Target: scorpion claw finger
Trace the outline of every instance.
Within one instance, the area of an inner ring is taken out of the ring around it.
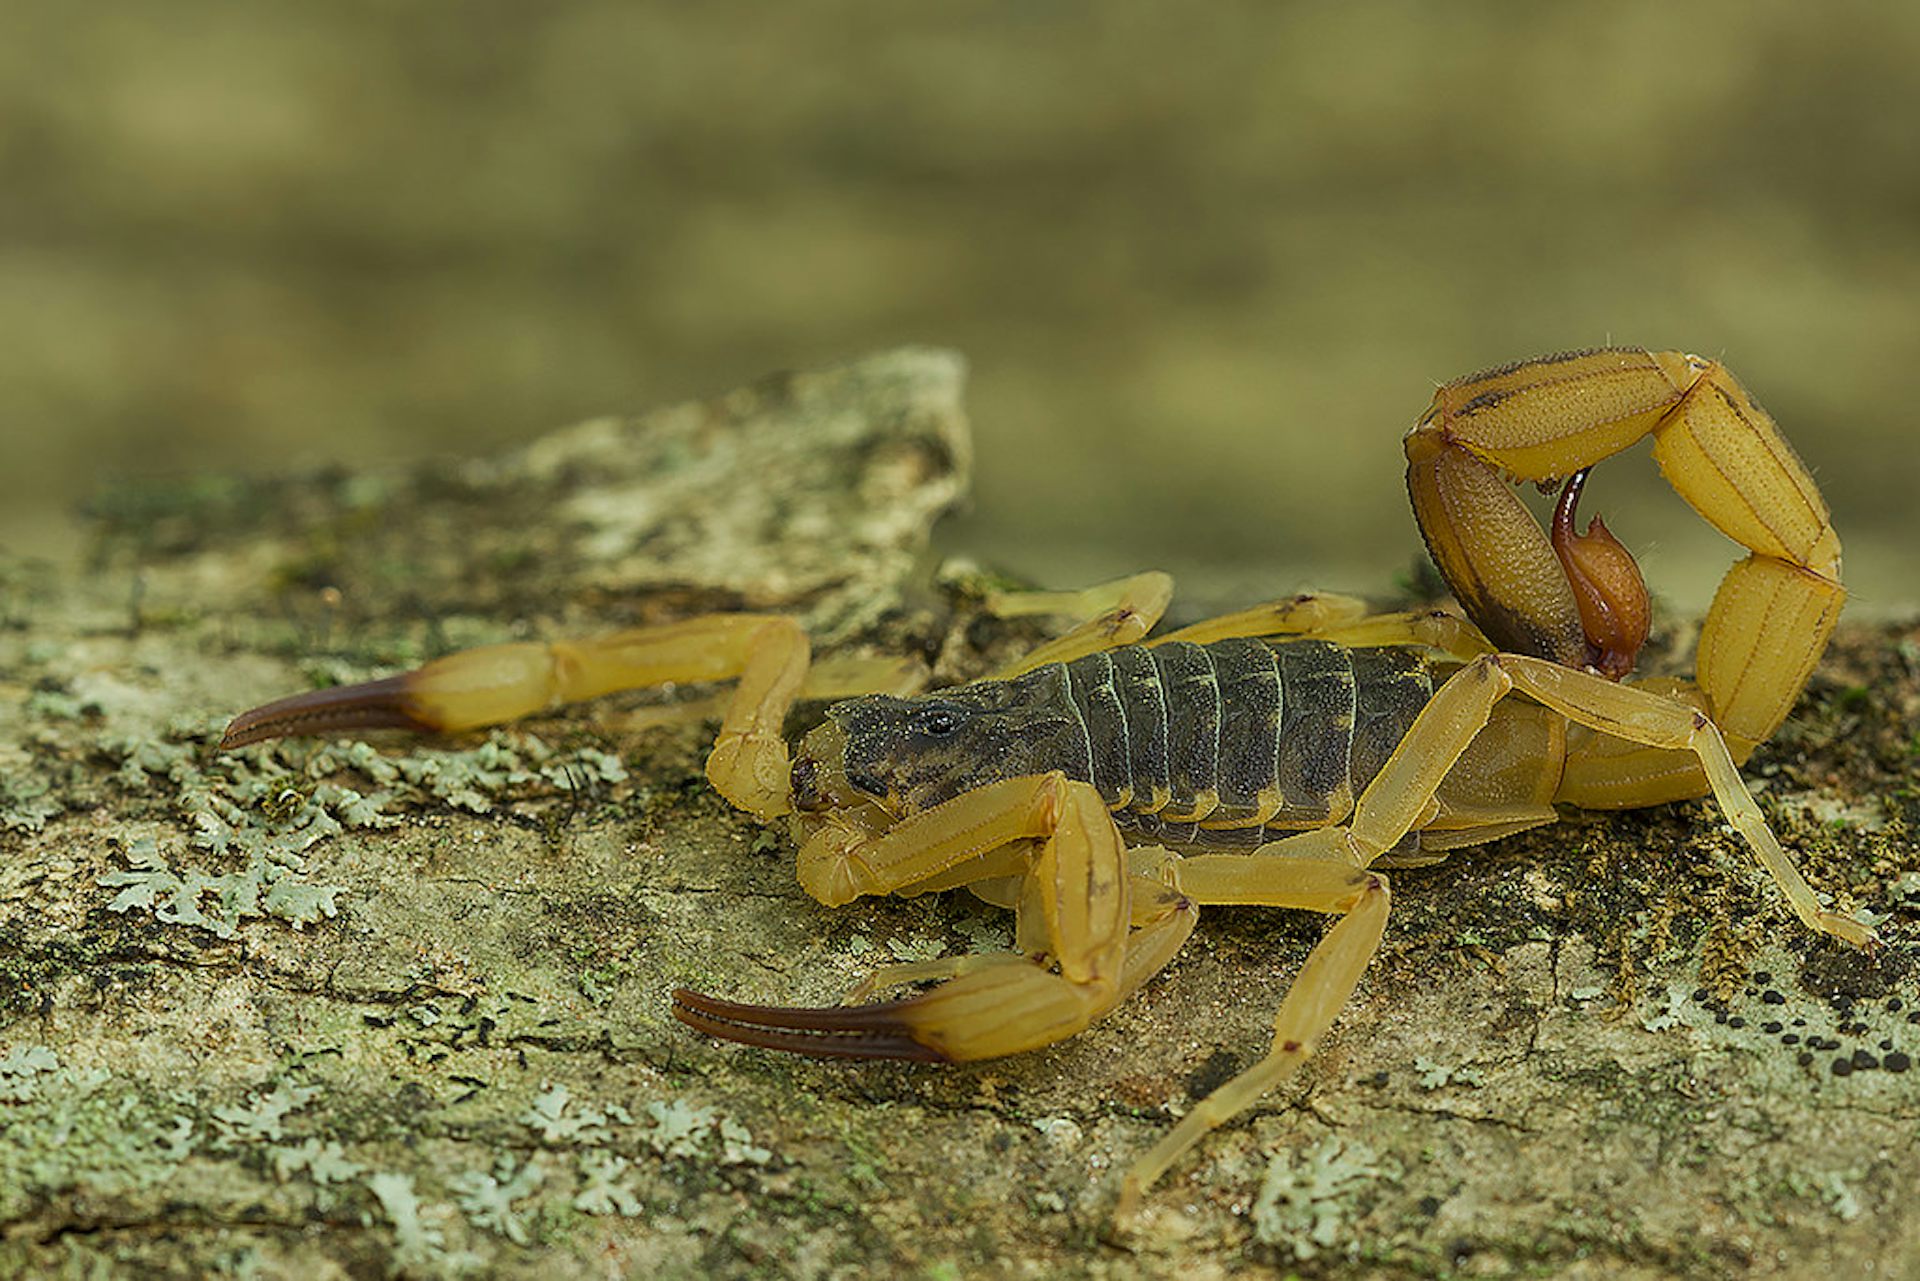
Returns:
[[[677,1020],[709,1036],[759,1047],[811,1056],[946,1062],[949,1056],[915,1039],[911,1025],[900,1014],[906,1001],[851,1007],[780,1007],[733,1002],[680,988],[673,995],[672,1013]]]
[[[223,750],[281,737],[320,735],[336,731],[384,728],[437,729],[436,725],[420,716],[407,689],[406,674],[357,684],[316,690],[271,702],[242,712],[230,722],[218,747]]]

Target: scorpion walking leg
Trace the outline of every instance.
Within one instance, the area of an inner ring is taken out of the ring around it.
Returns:
[[[1125,1176],[1115,1214],[1120,1220],[1132,1217],[1141,1196],[1161,1174],[1208,1133],[1248,1108],[1292,1074],[1312,1053],[1350,997],[1364,969],[1377,950],[1388,914],[1389,896],[1386,877],[1345,864],[1312,860],[1237,859],[1242,862],[1275,863],[1258,895],[1246,901],[1343,914],[1312,951],[1275,1017],[1273,1046],[1262,1061],[1231,1079],[1201,1101],[1166,1135],[1134,1163]],[[1187,892],[1184,869],[1179,879],[1182,894]],[[1297,881],[1297,890],[1288,889],[1288,880]]]
[[[739,678],[707,767],[708,778],[729,801],[764,818],[787,812],[788,753],[781,732],[785,712],[803,687],[811,655],[806,635],[795,619],[778,615],[707,615],[672,625],[628,630],[589,640],[515,643],[464,650],[394,677],[294,696],[244,712],[231,723],[221,743],[224,749],[282,736],[321,734],[339,730],[394,727],[451,732],[511,721],[557,704],[580,701],[615,691],[668,683]]]
[[[1331,594],[1304,594],[1203,621],[1148,641],[1149,647],[1176,641],[1199,643],[1245,637],[1296,636],[1326,640],[1351,648],[1422,646],[1465,661],[1493,651],[1479,631],[1459,615],[1443,609],[1425,609],[1369,615],[1361,599]]]
[[[1859,947],[1871,947],[1877,939],[1866,925],[1821,907],[1817,896],[1783,850],[1742,781],[1727,744],[1712,719],[1694,705],[1640,688],[1613,684],[1591,675],[1525,656],[1501,655],[1499,661],[1522,692],[1589,729],[1651,747],[1683,750],[1695,755],[1728,822],[1737,830],[1786,897],[1798,917],[1811,929]]]
[[[1301,593],[1195,623],[1145,642],[1151,646],[1172,642],[1205,643],[1230,638],[1290,635],[1314,637],[1353,647],[1418,645],[1439,650],[1466,661],[1493,648],[1460,616],[1438,609],[1368,615],[1364,600],[1334,593]],[[1161,617],[1171,597],[1172,579],[1163,573],[1149,572],[1079,591],[1006,593],[989,599],[988,611],[1006,617],[1045,614],[1095,615],[1065,635],[1034,650],[995,674],[995,679],[1008,679],[1042,666],[1141,641]]]
[[[1359,598],[1337,594],[1309,592],[1259,604],[1199,622],[1155,638],[1150,644],[1160,644],[1176,641],[1202,644],[1224,639],[1281,635],[1320,635],[1330,628],[1353,622],[1367,615],[1367,605]]]
[[[987,599],[987,611],[1001,617],[1063,614],[1086,619],[1066,634],[1042,645],[994,674],[994,679],[1009,679],[1050,663],[1069,661],[1091,653],[1141,641],[1160,619],[1172,598],[1172,577],[1160,571],[1149,571],[1077,591],[1035,591],[1000,593]]]
[[[968,1060],[1005,1055],[1051,1043],[1083,1029],[1170,957],[1193,923],[1187,900],[1155,889],[1161,912],[1137,933],[1141,956],[1130,958],[1129,926],[1135,923],[1127,850],[1096,789],[1057,773],[1006,780],[977,789],[906,820],[881,835],[852,838],[830,830],[802,847],[800,875],[807,890],[829,905],[921,884],[1011,842],[1039,841],[1020,898],[1021,937],[1038,953],[969,958],[914,973],[912,977],[950,976],[929,993],[878,1006],[800,1010],[740,1005],[684,991],[675,994],[675,1016],[702,1030],[747,1043],[811,1054]]]
[[[847,655],[813,659],[797,697],[801,700],[833,701],[868,694],[878,694],[907,697],[924,689],[929,672],[917,657],[888,658]],[[596,724],[619,733],[644,732],[658,727],[723,720],[735,691],[722,689],[707,696],[635,707],[596,715]]]
[[[1162,874],[1172,887],[1201,904],[1271,905],[1343,914],[1311,952],[1276,1016],[1274,1042],[1265,1058],[1208,1095],[1130,1169],[1123,1183],[1117,1217],[1129,1218],[1143,1192],[1177,1159],[1213,1129],[1243,1111],[1290,1076],[1311,1055],[1345,1004],[1379,945],[1390,903],[1387,878],[1365,869],[1429,813],[1435,790],[1487,721],[1493,705],[1513,687],[1495,659],[1487,657],[1460,670],[1429,701],[1390,758],[1360,796],[1348,826],[1305,832],[1262,847],[1253,856],[1203,855],[1165,862]]]

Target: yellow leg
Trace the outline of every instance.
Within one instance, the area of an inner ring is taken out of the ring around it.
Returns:
[[[1135,873],[1131,878],[1131,922],[1136,928],[1130,937],[1122,974],[1112,1004],[1117,1005],[1160,969],[1184,941],[1197,919],[1198,904],[1159,878]],[[976,954],[883,966],[870,974],[840,999],[843,1005],[858,1004],[874,994],[896,986],[956,978],[1004,960],[1002,954]],[[1035,923],[1022,919],[1018,952],[1023,958],[1046,951],[1045,937],[1035,938]],[[1031,948],[1024,945],[1031,940],[1038,945]],[[1036,924],[1044,930],[1044,919]]]
[[[1598,732],[1583,725],[1569,724],[1566,740],[1566,765],[1554,800],[1585,809],[1614,809],[1635,808],[1710,795],[1712,790],[1696,753],[1689,750],[1651,747]],[[1693,682],[1664,676],[1623,682],[1633,688],[1678,701],[1711,716],[1711,707],[1704,693]]]
[[[905,697],[922,691],[929,675],[924,664],[915,658],[893,659],[849,656],[813,659],[798,695],[798,699],[830,701],[870,694]],[[634,708],[602,719],[600,724],[618,732],[642,732],[663,726],[688,724],[722,719],[734,693],[725,689],[708,696]]]
[[[1087,621],[995,673],[995,679],[1009,679],[1049,663],[1063,662],[1127,644],[1203,643],[1242,637],[1295,636],[1312,637],[1354,647],[1417,645],[1436,649],[1464,660],[1492,651],[1492,647],[1468,621],[1439,609],[1370,615],[1362,599],[1331,593],[1302,593],[1211,618],[1145,641],[1147,635],[1162,616],[1171,597],[1172,579],[1163,573],[1149,572],[1079,591],[1009,593],[989,598],[988,611],[1007,617],[1046,614],[1091,615]]]
[[[1239,1114],[1288,1078],[1312,1054],[1349,998],[1380,943],[1390,904],[1386,877],[1312,859],[1237,858],[1236,862],[1260,865],[1265,883],[1254,892],[1253,901],[1344,913],[1312,951],[1275,1017],[1273,1046],[1259,1063],[1235,1076],[1198,1103],[1170,1132],[1134,1163],[1123,1180],[1115,1218],[1122,1221],[1132,1217],[1145,1190],[1181,1156],[1215,1128]],[[1301,884],[1298,895],[1286,892],[1290,880]]]
[[[798,697],[813,700],[835,700],[870,694],[882,694],[903,697],[915,694],[925,687],[928,675],[925,665],[916,658],[900,659],[844,656],[813,659]]]
[[[1695,706],[1639,688],[1613,684],[1588,674],[1523,656],[1501,655],[1498,660],[1517,689],[1577,723],[1605,734],[1650,747],[1689,752],[1697,758],[1720,808],[1786,897],[1798,917],[1811,929],[1859,947],[1870,947],[1878,941],[1871,930],[1857,921],[1820,907],[1817,896],[1785,853],[1741,779],[1726,742],[1712,720]]]
[[[1026,839],[998,847],[976,857],[948,867],[923,880],[901,885],[890,892],[901,897],[910,897],[962,888],[967,888],[986,901],[1005,908],[1017,907],[1020,895],[1020,886],[1035,858],[1038,842]],[[993,887],[1003,884],[1012,887],[1003,893],[997,893]]]
[[[1726,819],[1738,831],[1807,927],[1858,947],[1876,942],[1871,929],[1824,908],[1779,844],[1747,789],[1716,725],[1703,711],[1687,702],[1527,656],[1504,654],[1485,657],[1461,669],[1437,692],[1361,798],[1349,827],[1304,835],[1317,841],[1332,842],[1344,836],[1351,841],[1351,858],[1365,865],[1403,836],[1491,712],[1492,705],[1514,688],[1589,730],[1647,747],[1689,753],[1699,764]]]
[[[993,675],[995,679],[1008,679],[1050,663],[1069,661],[1095,652],[1141,641],[1161,618],[1172,596],[1172,577],[1160,571],[1150,571],[1078,591],[1001,593],[987,600],[988,611],[1004,618],[1062,613],[1087,620],[1064,635],[1041,646]]]
[[[1203,855],[1162,861],[1159,875],[1182,895],[1200,904],[1267,905],[1342,914],[1311,953],[1276,1015],[1274,1041],[1266,1057],[1209,1095],[1130,1169],[1123,1183],[1117,1217],[1129,1218],[1143,1193],[1171,1164],[1212,1130],[1241,1112],[1290,1076],[1312,1053],[1346,1003],[1378,946],[1388,913],[1389,891],[1386,877],[1366,869],[1431,811],[1434,792],[1488,719],[1493,705],[1512,687],[1495,658],[1473,662],[1449,679],[1421,712],[1400,745],[1358,799],[1349,825],[1304,832],[1261,847],[1252,855]]]
[[[1015,953],[983,953],[958,956],[950,956],[884,966],[874,970],[841,997],[840,1005],[853,1006],[861,1004],[874,994],[895,987],[919,983],[951,980],[988,966],[1002,963]],[[1017,958],[1023,962],[1028,959],[1022,955]]]
[[[805,681],[811,652],[806,634],[794,620],[784,618],[750,634],[745,646],[738,684],[704,769],[711,784],[731,803],[766,820],[789,812],[790,759],[783,733],[783,719]]]
[[[1352,648],[1367,648],[1393,646],[1418,646],[1436,650],[1463,662],[1493,652],[1493,646],[1470,622],[1446,610],[1428,609],[1372,615],[1315,631],[1312,636]]]
[[[944,888],[963,883],[945,879],[948,872],[980,859],[981,876],[1003,875],[1005,869],[988,856],[1014,842],[1053,836],[1068,812],[1087,829],[1087,841],[1103,835],[1100,824],[1085,822],[1093,816],[1088,796],[1108,830],[1112,821],[1090,785],[1070,782],[1057,772],[1002,780],[971,791],[901,821],[877,835],[861,828],[828,826],[804,843],[797,859],[797,876],[804,890],[826,906],[841,906],[865,895],[882,895],[937,884]]]
[[[1274,1043],[1266,1057],[1203,1100],[1128,1172],[1122,1188],[1119,1217],[1128,1218],[1148,1186],[1210,1130],[1239,1113],[1298,1069],[1328,1029],[1378,946],[1388,909],[1386,878],[1365,869],[1430,813],[1435,791],[1487,722],[1497,702],[1515,689],[1589,729],[1651,747],[1688,751],[1698,759],[1724,811],[1809,927],[1859,946],[1873,942],[1870,930],[1823,908],[1764,823],[1712,721],[1692,705],[1530,657],[1500,653],[1478,659],[1457,672],[1434,696],[1358,801],[1348,826],[1309,831],[1263,847],[1252,856],[1211,855],[1162,860],[1159,873],[1167,883],[1198,904],[1258,904],[1345,913],[1312,952],[1276,1017]]]
[[[1173,641],[1205,643],[1223,639],[1280,635],[1319,635],[1327,629],[1358,620],[1368,612],[1365,603],[1358,598],[1329,593],[1301,593],[1290,597],[1257,605],[1200,622],[1156,638],[1152,643],[1162,644]]]
[[[1352,648],[1418,646],[1436,650],[1463,661],[1494,651],[1491,645],[1468,620],[1444,610],[1428,609],[1368,615],[1365,603],[1357,598],[1328,593],[1301,594],[1199,622],[1145,642],[1151,647],[1177,641],[1196,643],[1247,637],[1297,636],[1325,640]]]

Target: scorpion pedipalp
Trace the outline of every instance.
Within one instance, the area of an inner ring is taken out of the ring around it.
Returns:
[[[233,718],[218,745],[222,751],[282,737],[316,735],[371,729],[406,728],[430,732],[440,728],[422,716],[407,692],[408,673],[352,685],[325,688],[283,698],[250,709]]]
[[[850,1007],[781,1007],[734,1002],[680,988],[673,993],[672,1012],[677,1020],[708,1035],[753,1046],[816,1057],[836,1057],[944,1062],[947,1056],[913,1038],[911,1025],[900,1017],[898,1009],[909,1001]]]

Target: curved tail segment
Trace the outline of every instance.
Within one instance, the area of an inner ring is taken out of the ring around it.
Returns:
[[[1632,666],[1612,618],[1642,610],[1644,593],[1627,552],[1609,537],[1573,535],[1570,503],[1551,540],[1512,491],[1509,482],[1552,483],[1568,477],[1573,500],[1586,470],[1649,435],[1661,474],[1698,514],[1750,552],[1722,579],[1701,636],[1696,681],[1736,760],[1742,760],[1783,721],[1825,647],[1844,601],[1839,540],[1813,478],[1767,414],[1720,363],[1677,352],[1604,349],[1539,358],[1446,384],[1405,440],[1409,488],[1419,525],[1438,568],[1469,616],[1500,649],[1619,678]]]

